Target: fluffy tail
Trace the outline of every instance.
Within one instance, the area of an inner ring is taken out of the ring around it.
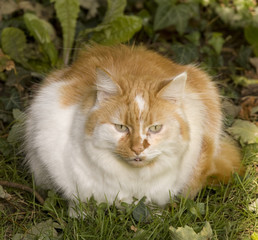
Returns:
[[[206,137],[203,142],[202,151],[199,161],[199,164],[195,167],[194,173],[187,186],[182,192],[182,195],[192,198],[195,197],[199,190],[206,185],[216,185],[220,183],[220,182],[225,183],[229,182],[233,173],[237,173],[240,175],[244,174],[245,170],[241,163],[241,155],[240,150],[231,139],[225,137],[221,139],[220,148],[219,152],[214,153],[214,146],[213,141],[210,137]]]
[[[208,184],[218,184],[218,182],[228,183],[231,179],[232,173],[238,173],[239,175],[243,175],[245,171],[245,170],[241,163],[242,156],[241,155],[240,150],[231,140],[227,138],[223,138],[221,142],[221,146],[220,151],[213,159],[213,163],[211,167],[209,175],[207,181]]]

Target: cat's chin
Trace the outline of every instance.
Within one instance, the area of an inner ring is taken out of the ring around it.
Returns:
[[[134,167],[139,168],[144,167],[148,165],[153,164],[154,160],[155,159],[151,160],[147,160],[143,158],[137,157],[134,158],[129,159],[128,158],[127,163],[130,165]]]

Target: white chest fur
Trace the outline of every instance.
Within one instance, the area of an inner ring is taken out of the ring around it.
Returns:
[[[190,126],[190,143],[185,145],[180,152],[166,151],[166,147],[169,149],[173,145],[163,146],[164,150],[155,163],[151,166],[146,166],[142,168],[135,168],[122,161],[113,154],[105,144],[96,138],[96,134],[91,136],[85,135],[85,123],[87,116],[80,111],[79,105],[75,105],[67,107],[62,107],[59,102],[59,89],[64,83],[60,82],[50,84],[39,92],[29,110],[26,128],[27,134],[27,140],[28,164],[35,177],[37,184],[47,188],[52,187],[62,191],[65,197],[71,200],[79,197],[83,201],[89,198],[93,195],[98,202],[107,201],[111,203],[116,199],[119,201],[131,202],[133,197],[140,198],[146,196],[148,201],[153,201],[160,205],[166,204],[171,196],[178,194],[185,187],[198,160],[201,146],[203,117],[200,113],[200,108],[203,108],[202,102],[197,101],[193,107],[192,100],[185,99],[184,106],[186,110],[186,116],[189,123],[193,122],[196,124]]]

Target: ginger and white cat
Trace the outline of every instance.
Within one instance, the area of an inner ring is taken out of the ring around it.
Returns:
[[[222,140],[222,116],[218,90],[207,74],[192,65],[183,66],[178,65],[154,52],[141,47],[119,45],[114,47],[94,46],[86,50],[71,66],[53,73],[45,80],[35,97],[28,111],[26,126],[26,140],[27,162],[35,178],[37,185],[47,189],[52,188],[63,193],[64,197],[71,201],[79,198],[84,202],[92,196],[99,202],[132,202],[134,197],[139,199],[145,196],[147,200],[162,206],[168,203],[171,196],[182,195],[194,197],[200,189],[209,182],[209,177],[214,176],[225,182],[229,180],[232,172],[242,173],[239,150],[230,142]]]

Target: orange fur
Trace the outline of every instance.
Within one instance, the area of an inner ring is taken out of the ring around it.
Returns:
[[[185,189],[183,192],[183,195],[193,198],[198,192],[203,187],[207,185],[216,185],[220,183],[220,182],[226,184],[230,182],[232,174],[236,172],[240,175],[243,175],[245,171],[244,167],[241,164],[241,156],[240,149],[229,139],[224,137],[221,142],[220,150],[215,156],[212,139],[206,137],[203,142],[203,146],[200,160],[199,164],[196,168],[193,175],[189,185]]]
[[[231,173],[235,171],[241,174],[243,170],[240,163],[240,156],[238,148],[231,143],[226,141],[222,141],[219,152],[215,148],[214,137],[220,132],[222,119],[218,91],[207,75],[202,71],[190,65],[184,66],[173,63],[172,61],[142,47],[129,47],[121,45],[114,47],[94,46],[86,50],[71,67],[60,74],[54,75],[54,81],[65,80],[66,84],[61,91],[61,104],[64,107],[80,102],[85,109],[91,108],[94,104],[96,100],[96,69],[100,68],[109,73],[113,80],[119,87],[120,95],[111,96],[108,102],[103,102],[100,107],[93,113],[90,116],[85,127],[87,134],[92,134],[97,123],[112,123],[110,116],[116,114],[128,126],[132,128],[131,134],[128,134],[120,140],[117,150],[118,153],[125,157],[131,157],[134,152],[140,152],[149,147],[149,143],[146,141],[141,142],[139,134],[139,118],[145,119],[144,124],[144,128],[166,115],[173,117],[179,122],[181,134],[185,141],[190,141],[189,136],[189,126],[175,111],[171,111],[174,105],[163,99],[157,97],[159,90],[166,86],[166,81],[183,72],[187,72],[188,76],[186,87],[186,94],[198,93],[205,107],[204,112],[206,121],[203,127],[204,135],[199,162],[195,170],[189,185],[183,194],[187,194],[190,188],[190,196],[194,196],[200,189],[200,188],[208,183],[213,183],[208,179],[212,176],[216,176],[218,180],[225,182],[229,181]],[[141,95],[146,104],[145,109],[141,114],[136,104],[133,104],[134,100],[137,95]],[[119,110],[117,112],[117,106],[120,102]],[[155,164],[151,164],[150,167],[155,167]],[[165,109],[170,109],[169,113]]]

